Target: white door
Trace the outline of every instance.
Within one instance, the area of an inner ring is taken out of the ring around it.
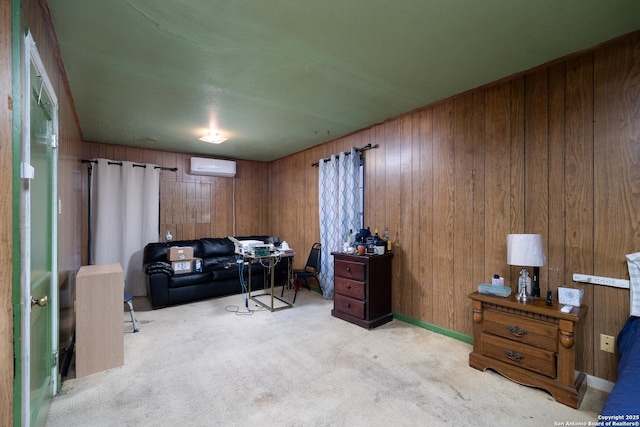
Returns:
[[[57,221],[57,100],[47,76],[31,35],[27,34],[25,38],[22,142],[21,175],[21,346],[21,381],[20,417],[22,426],[44,426],[50,402],[58,387],[57,350],[58,346]]]

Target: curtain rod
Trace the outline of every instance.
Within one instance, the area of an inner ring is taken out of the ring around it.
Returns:
[[[172,168],[168,167],[155,166],[155,169],[167,170],[172,171],[176,171],[179,169],[176,167]],[[84,163],[97,163],[97,160],[92,160],[82,159],[81,162]],[[117,162],[109,161],[108,164],[111,165],[116,165],[123,166],[122,162]],[[147,165],[143,164],[135,164],[134,162],[133,167],[141,167],[146,168]]]
[[[360,152],[369,150],[370,149],[378,148],[380,146],[377,144],[373,147],[370,143],[365,146],[358,148],[356,148],[356,151]],[[311,164],[312,167],[319,167],[319,162],[316,162]],[[331,160],[331,158],[323,158],[325,159],[320,159],[324,162],[332,161]],[[348,155],[350,155],[350,151],[344,151],[343,154]]]

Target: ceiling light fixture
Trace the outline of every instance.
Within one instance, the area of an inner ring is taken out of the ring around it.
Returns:
[[[198,139],[201,141],[214,144],[220,144],[229,139],[225,137],[216,132],[208,132],[207,134],[200,138]]]

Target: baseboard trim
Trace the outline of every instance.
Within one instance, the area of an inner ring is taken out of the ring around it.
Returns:
[[[615,383],[595,376],[587,375],[587,381],[588,387],[594,388],[608,393],[612,393],[611,392]]]
[[[469,344],[473,344],[473,339],[471,336],[436,325],[410,317],[395,313],[394,312],[393,317],[398,320],[438,333],[450,337]],[[611,392],[615,383],[604,379],[587,374],[587,383],[588,387],[594,388],[609,393]]]
[[[429,323],[410,317],[394,313],[393,316],[394,318],[428,330],[450,337],[469,344],[473,344],[473,339],[471,336],[436,325]]]

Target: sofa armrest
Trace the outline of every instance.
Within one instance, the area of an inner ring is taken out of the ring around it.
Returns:
[[[172,278],[168,275],[164,274],[150,274],[148,277],[148,295],[150,296],[152,308],[164,307],[169,305],[169,282]]]
[[[146,274],[150,276],[156,274],[163,274],[170,277],[174,275],[174,271],[170,263],[162,262],[154,262],[146,265],[144,269]]]

